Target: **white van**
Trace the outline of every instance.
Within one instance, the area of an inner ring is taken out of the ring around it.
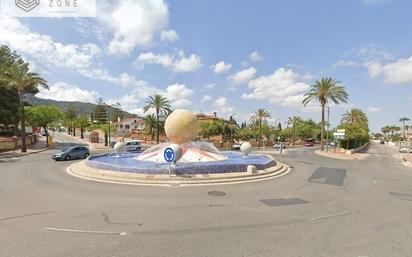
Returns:
[[[132,140],[128,141],[125,141],[125,150],[128,151],[140,151],[141,149],[141,144],[139,140]]]

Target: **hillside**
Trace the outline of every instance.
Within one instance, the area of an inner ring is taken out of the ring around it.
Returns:
[[[59,101],[48,99],[44,99],[36,97],[31,95],[27,95],[25,98],[28,103],[34,106],[41,105],[54,105],[58,107],[61,111],[64,111],[72,104],[76,105],[82,113],[91,113],[95,110],[96,104],[89,103],[76,101]],[[123,111],[125,117],[135,116],[134,115],[125,111]]]

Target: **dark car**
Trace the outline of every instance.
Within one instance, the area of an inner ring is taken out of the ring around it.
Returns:
[[[71,147],[64,149],[61,151],[54,154],[53,153],[52,159],[57,160],[55,161],[62,160],[68,160],[82,158],[86,159],[90,154],[90,153],[88,148],[83,146],[74,146],[76,147]]]

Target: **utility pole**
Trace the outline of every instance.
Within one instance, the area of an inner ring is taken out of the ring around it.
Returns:
[[[110,105],[106,105],[108,106],[108,137],[109,149],[111,146],[111,127],[110,129],[111,125],[111,107]]]
[[[327,124],[326,139],[326,150],[328,153],[329,139],[329,120],[330,112],[330,108],[328,105],[327,110]]]

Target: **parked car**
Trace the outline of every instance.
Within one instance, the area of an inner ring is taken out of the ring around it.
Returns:
[[[241,144],[242,143],[234,143],[231,147],[232,150],[240,150]]]
[[[335,147],[336,145],[337,147],[337,142],[333,141],[332,140],[329,144],[329,146]]]
[[[129,140],[131,141],[126,141],[125,144],[125,150],[128,151],[140,151],[141,149],[141,144],[139,140]]]
[[[315,144],[311,141],[307,141],[306,143],[305,141],[305,147],[313,147],[314,145]]]
[[[384,140],[380,140],[380,144],[385,144],[385,141]]]
[[[288,146],[284,143],[276,143],[272,146],[274,147],[272,148],[279,149],[282,147],[282,149],[284,149]]]
[[[412,153],[412,149],[408,147],[404,146],[405,147],[401,147],[399,150],[400,153]]]
[[[52,159],[57,160],[55,161],[62,160],[68,160],[82,158],[86,159],[90,154],[89,150],[87,147],[81,146],[73,146],[75,147],[70,147],[62,150],[52,155]]]

